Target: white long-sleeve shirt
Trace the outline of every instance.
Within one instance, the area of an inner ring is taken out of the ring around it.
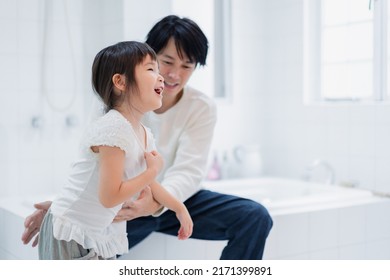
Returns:
[[[164,168],[157,178],[161,185],[169,191],[174,196],[178,199],[183,202],[201,189],[200,184],[206,173],[207,161],[217,117],[216,106],[214,101],[209,97],[201,92],[189,87],[185,87],[184,92],[181,98],[172,108],[161,114],[157,114],[153,112],[148,113],[145,117],[143,123],[151,129],[155,138],[157,149],[164,159]]]

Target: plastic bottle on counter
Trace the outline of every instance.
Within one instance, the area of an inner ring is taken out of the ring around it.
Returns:
[[[220,180],[221,178],[221,168],[218,159],[217,155],[215,153],[211,166],[207,175],[207,179],[210,180]]]

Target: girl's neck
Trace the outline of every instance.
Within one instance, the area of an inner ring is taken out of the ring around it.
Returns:
[[[147,146],[147,138],[145,129],[141,122],[141,119],[143,115],[144,114],[134,108],[126,107],[121,106],[123,107],[119,107],[115,108],[123,117],[127,119],[127,120],[131,125],[136,137],[138,142],[144,151],[146,150]]]
[[[121,106],[119,106],[114,109],[116,110],[122,114],[132,125],[134,128],[138,129],[142,127],[141,120],[143,116],[143,114],[134,108],[132,108]]]

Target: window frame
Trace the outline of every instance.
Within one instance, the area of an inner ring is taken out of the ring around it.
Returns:
[[[326,105],[343,104],[360,104],[385,103],[389,101],[389,94],[387,90],[390,80],[387,76],[387,68],[390,63],[387,54],[387,42],[389,34],[387,34],[388,26],[390,22],[387,11],[388,0],[383,0],[367,2],[367,8],[373,9],[373,30],[372,89],[372,96],[365,98],[348,99],[342,98],[328,99],[321,97],[321,70],[322,66],[321,57],[321,39],[322,35],[321,20],[321,11],[322,1],[304,0],[303,40],[303,89],[304,93],[303,97],[305,105],[318,104]]]

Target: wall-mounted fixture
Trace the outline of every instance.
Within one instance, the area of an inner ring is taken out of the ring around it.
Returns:
[[[73,115],[67,115],[65,119],[65,121],[66,127],[70,127],[68,128],[74,127],[78,125],[78,120],[77,116]]]
[[[44,120],[42,116],[38,115],[31,117],[31,127],[35,129],[39,129],[43,128],[44,124]]]
[[[323,183],[330,184],[334,184],[335,182],[335,173],[334,169],[327,161],[320,159],[316,159],[306,167],[303,177],[303,180],[308,181],[317,181]]]

